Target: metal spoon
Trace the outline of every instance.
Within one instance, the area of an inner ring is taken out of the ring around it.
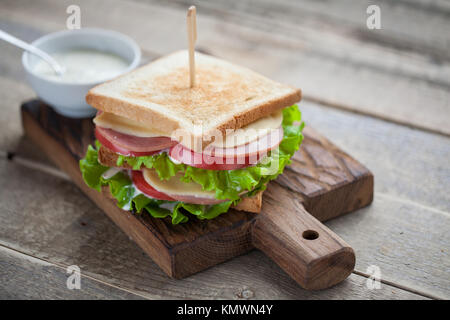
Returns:
[[[38,48],[19,39],[1,30],[0,31],[0,39],[1,39],[23,49],[39,57],[48,63],[59,77],[64,73],[65,69],[64,67],[60,65],[57,61],[45,52]]]

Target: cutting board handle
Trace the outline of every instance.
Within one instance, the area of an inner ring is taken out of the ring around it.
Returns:
[[[252,241],[254,246],[262,251],[275,262],[287,273],[305,289],[317,290],[330,287],[346,279],[354,269],[355,261],[355,255],[353,250],[347,243],[307,212],[301,204],[296,204],[296,210],[284,210],[282,205],[276,209],[263,210],[254,223],[252,230]]]

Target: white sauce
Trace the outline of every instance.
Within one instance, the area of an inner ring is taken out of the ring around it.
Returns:
[[[182,163],[173,158],[169,155],[169,159],[174,163],[178,165]]]
[[[41,60],[33,67],[35,72],[47,78],[61,82],[79,83],[92,82],[109,79],[119,75],[127,68],[129,64],[126,60],[119,56],[114,54],[90,49],[75,49],[71,50],[57,52],[50,54],[53,58],[65,68],[65,73],[61,76],[56,75],[53,69],[45,61]]]
[[[171,202],[167,203],[163,203],[158,206],[161,208],[167,209],[172,212],[173,212],[174,207],[179,203],[177,202]]]
[[[135,196],[136,197],[141,194],[143,194],[143,192],[142,192],[138,189],[134,183],[132,183],[132,187],[134,188],[134,193],[132,197],[131,198],[132,200]],[[130,211],[131,209],[131,205],[132,201],[130,201],[121,208],[126,211]],[[145,193],[145,196],[150,198],[152,198],[147,195]]]
[[[170,148],[168,148],[160,150],[157,154],[165,153],[169,154]]]
[[[120,209],[127,211],[130,211],[131,209],[131,202],[130,202],[126,204]]]
[[[102,174],[102,177],[107,180],[111,178],[117,174],[117,173],[121,171],[121,169],[120,168],[112,167],[106,171]]]
[[[146,194],[139,190],[137,186],[133,183],[132,184],[132,185],[135,191],[132,197],[131,198],[132,200],[135,196],[136,197],[141,194],[148,198],[158,200]],[[167,210],[173,211],[173,210],[175,206],[178,202],[172,202],[168,203],[165,203],[158,205],[162,208],[169,209]],[[131,201],[130,201],[122,207],[123,210],[130,211],[131,209]]]
[[[131,170],[124,170],[119,168],[113,167],[112,167],[106,171],[102,176],[103,178],[108,180],[109,179],[119,172],[123,171],[124,172],[131,178]],[[143,194],[136,186],[132,181],[132,186],[134,189],[134,193],[131,199],[141,194]],[[126,211],[130,211],[131,209],[131,202],[130,200],[127,204],[123,205],[121,209],[125,210]],[[150,198],[152,198],[147,195],[144,195]]]

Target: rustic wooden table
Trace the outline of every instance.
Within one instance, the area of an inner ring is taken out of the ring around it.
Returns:
[[[24,80],[19,49],[0,42],[0,218],[0,298],[170,299],[177,298],[222,299],[421,299],[450,298],[450,82],[450,3],[443,1],[409,0],[379,0],[382,30],[368,30],[366,8],[375,1],[350,0],[336,1],[258,1],[131,1],[105,0],[33,1],[1,0],[0,5],[0,28],[28,41],[66,27],[66,8],[71,4],[80,5],[82,27],[99,27],[119,30],[135,38],[142,48],[146,60],[186,47],[185,18],[187,5],[196,3],[198,12],[198,49],[249,67],[275,79],[303,88],[304,98],[300,105],[306,121],[336,144],[366,165],[375,174],[375,200],[370,207],[331,221],[326,224],[355,248],[357,259],[355,271],[346,281],[328,290],[313,292],[303,290],[276,265],[260,252],[254,251],[183,280],[170,279],[53,165],[40,152],[22,133],[19,108],[21,102],[35,96]],[[68,290],[66,268],[75,264],[81,268],[81,290]],[[368,289],[367,278],[378,269],[381,275],[381,288]]]

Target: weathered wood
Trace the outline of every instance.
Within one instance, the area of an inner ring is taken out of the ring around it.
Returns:
[[[275,79],[301,87],[305,98],[335,107],[372,115],[384,119],[432,131],[450,135],[446,120],[450,115],[448,105],[450,90],[449,74],[450,70],[450,61],[432,59],[426,53],[438,50],[427,50],[423,52],[412,52],[390,45],[397,40],[381,38],[368,45],[366,36],[350,36],[347,28],[319,28],[314,25],[308,25],[307,20],[295,17],[288,19],[273,19],[227,10],[207,10],[207,6],[198,22],[202,30],[199,36],[199,47],[216,55],[257,70]],[[184,33],[178,31],[184,29],[185,6],[171,6],[153,3],[149,5],[133,3],[95,1],[97,2],[78,1],[83,11],[83,25],[111,28],[127,33],[137,40],[144,49],[163,54],[179,49],[181,44],[185,43]],[[55,19],[71,2],[60,1],[56,3],[46,2],[37,4],[28,3],[25,10],[19,1],[2,3],[1,18],[14,23],[24,21],[37,29],[49,31],[65,28],[65,19]],[[99,16],[97,12],[103,11],[106,7],[113,8],[108,15]],[[428,17],[419,18],[434,20],[433,10]],[[371,35],[378,30],[364,32]],[[360,13],[365,18],[365,12]]]
[[[353,270],[355,263],[355,257],[353,249],[345,242],[306,211],[300,201],[294,197],[286,197],[272,189],[265,196],[269,198],[264,202],[273,202],[270,206],[266,205],[263,212],[255,221],[252,232],[252,242],[254,246],[264,252],[304,288],[309,289],[321,289],[328,288],[344,280]]]
[[[424,291],[449,297],[449,287],[445,271],[449,266],[445,228],[448,224],[449,196],[447,192],[449,179],[448,168],[448,139],[361,116],[338,112],[304,102],[301,107],[306,121],[371,168],[377,176],[376,189],[381,198],[374,205],[360,213],[331,221],[328,225],[355,246],[358,258],[356,267],[364,272],[367,266],[375,263],[381,267],[383,278]],[[280,297],[293,297],[298,298],[317,297],[315,293],[306,295],[287,278],[273,273],[275,269],[265,257],[256,252],[180,282],[169,282],[154,265],[137,269],[137,265],[142,266],[142,252],[116,235],[118,231],[113,225],[108,229],[104,224],[111,224],[75,189],[54,179],[43,179],[42,175],[24,177],[22,172],[31,173],[24,168],[12,176],[2,173],[0,180],[8,181],[8,192],[3,189],[2,222],[2,238],[9,239],[18,245],[57,260],[83,261],[89,270],[126,286],[133,286],[149,292],[160,292],[161,296],[202,297],[203,287],[209,296],[232,297],[221,293],[232,293],[232,286],[225,286],[225,282],[233,283],[236,289],[241,283],[258,284],[255,296]],[[27,40],[32,40],[43,33],[63,28],[65,20],[53,13],[46,15],[51,8],[23,6],[24,12],[9,15],[2,3],[0,26]],[[133,4],[127,3],[128,9],[122,7],[116,11],[125,13],[127,20],[113,18],[108,22],[96,22],[92,16],[104,5],[101,1],[85,21],[84,13],[91,8],[89,3],[82,1],[83,27],[93,26],[117,28],[114,21],[121,21],[121,30],[135,37],[135,33],[142,29],[141,45],[164,53],[178,48],[175,27],[166,26],[161,29],[170,30],[174,41],[170,43],[161,36],[157,46],[154,38],[148,42],[143,40],[163,34],[158,28],[141,28],[151,22],[139,17],[130,20]],[[18,139],[21,129],[17,120],[17,105],[3,102],[16,93],[18,100],[32,95],[31,90],[20,92],[16,88],[27,88],[23,83],[10,81],[10,85],[0,92],[2,96],[0,103],[2,110],[10,110],[11,119],[0,118],[0,137],[13,142],[8,148],[20,143],[17,153],[43,161],[45,157],[28,142]],[[4,62],[0,64],[1,76],[22,81],[21,73],[20,52],[0,42],[0,54]],[[260,59],[254,52],[256,48],[249,46],[250,52],[237,52],[235,62],[242,63],[237,56],[242,55],[246,64],[252,66],[249,61],[253,58],[256,70],[263,64],[271,72],[279,76],[278,67],[263,60],[277,47],[266,48]],[[329,297],[343,298],[356,297],[369,297],[367,290],[356,290],[350,276],[350,284],[342,290],[334,291]],[[432,66],[416,69],[426,71],[429,75],[416,75],[432,79],[436,69]],[[418,57],[411,56],[400,64],[415,66]],[[415,240],[422,230],[434,230],[419,242]],[[150,17],[151,11],[139,5],[142,16]],[[374,81],[367,73],[363,79],[369,86]],[[442,115],[431,107],[424,108],[430,114]],[[401,103],[395,102],[389,108],[395,113]],[[44,204],[49,218],[43,218],[41,209]],[[317,78],[306,76],[307,81],[321,83]],[[233,38],[244,35],[228,29]],[[391,56],[387,71],[397,61]],[[426,147],[424,152],[417,152],[417,144]],[[172,283],[170,289],[160,289],[168,282]],[[387,238],[395,245],[388,244],[389,251],[384,245]],[[88,218],[88,225],[81,228],[80,223]],[[73,214],[79,215],[80,221],[73,221]],[[232,45],[239,50],[242,41]],[[19,201],[8,201],[16,194]],[[385,235],[382,240],[376,235],[380,232]],[[254,33],[245,29],[251,39]],[[54,195],[49,203],[47,194]],[[25,11],[35,12],[35,18]],[[264,42],[267,36],[256,38]],[[253,274],[256,269],[261,270],[261,274]],[[262,264],[251,265],[252,260]],[[379,54],[380,58],[386,58],[386,54]],[[162,16],[159,8],[154,11]],[[65,12],[61,6],[57,12]],[[415,223],[409,223],[411,215]],[[409,89],[417,92],[414,85]],[[395,83],[391,78],[386,83]],[[423,226],[419,231],[416,226]],[[229,51],[223,57],[228,57]]]
[[[364,278],[351,276],[345,281],[329,290],[306,292],[261,252],[254,251],[182,280],[173,280],[167,277],[155,263],[109,219],[71,183],[17,164],[13,161],[0,160],[0,212],[1,216],[0,233],[0,243],[40,258],[64,265],[77,264],[85,274],[114,285],[132,290],[154,298],[192,298],[196,299],[213,298],[238,298],[243,292],[259,299],[309,299],[330,298],[334,299],[371,298],[412,298],[416,296],[383,284],[381,290],[367,290]],[[361,212],[327,222],[347,240],[356,242],[355,249],[360,270],[366,273],[366,267],[375,264],[381,268],[383,279],[406,285],[417,291],[426,291],[442,297],[450,295],[446,278],[442,272],[450,265],[446,253],[441,252],[440,244],[445,242],[442,237],[449,222],[448,218],[411,205],[402,210],[397,210],[403,203],[395,203],[388,199],[379,199],[383,205],[371,206]],[[419,242],[414,241],[421,232],[416,230],[416,225],[422,225],[424,229],[431,228],[433,232]],[[382,249],[388,236],[391,244],[389,251]],[[415,221],[409,223],[411,215],[415,217]],[[396,224],[391,223],[394,215]],[[395,251],[396,246],[403,249]],[[380,232],[386,236],[379,237]],[[396,258],[391,260],[393,253]]]
[[[450,169],[448,162],[450,155],[450,139],[445,137],[391,124],[364,116],[339,112],[313,104],[302,103],[303,118],[310,124],[333,139],[337,145],[367,164],[376,177],[375,190],[375,200],[369,209],[362,210],[357,214],[330,221],[327,225],[354,246],[357,258],[356,269],[365,272],[367,267],[374,264],[380,267],[384,278],[443,297],[450,297],[450,278],[446,275],[450,269],[450,256],[447,249],[450,243],[450,234],[448,230],[450,223],[450,195],[447,191],[450,186]]]
[[[300,156],[300,161],[293,160],[317,187],[312,190],[306,189],[294,196],[299,198],[296,203],[288,201],[293,195],[289,193],[274,191],[270,186],[266,192],[269,199],[275,193],[279,201],[264,202],[262,213],[258,215],[250,214],[233,210],[213,220],[203,221],[192,219],[188,224],[172,225],[169,219],[155,219],[146,214],[136,216],[119,209],[110,198],[86,186],[79,171],[78,161],[84,154],[88,144],[93,143],[93,127],[91,119],[76,120],[62,117],[37,100],[23,105],[22,112],[24,128],[27,134],[62,170],[66,172],[83,191],[118,225],[144,249],[167,274],[176,278],[182,278],[248,251],[252,248],[251,231],[252,224],[259,219],[263,219],[259,226],[266,222],[274,224],[273,212],[279,211],[280,203],[284,203],[284,223],[279,221],[278,226],[279,232],[282,225],[290,242],[285,244],[289,251],[283,256],[273,253],[283,251],[281,238],[271,233],[277,230],[269,228],[255,227],[256,235],[254,244],[268,254],[298,282],[306,288],[317,289],[333,285],[345,279],[354,268],[354,254],[350,247],[341,239],[308,215],[303,209],[302,202],[307,206],[313,205],[321,208],[318,216],[324,220],[340,215],[367,205],[373,200],[373,177],[369,171],[351,157],[340,151],[318,134],[310,130],[305,130],[305,147],[315,151],[309,162]],[[294,233],[301,234],[311,229],[318,233],[319,240],[307,243]],[[332,199],[337,193],[342,193],[349,201]],[[297,224],[297,228],[293,234],[289,229],[293,221]],[[329,205],[337,200],[345,204],[338,207]],[[326,174],[329,178],[323,182],[319,178]],[[264,237],[278,240],[270,243]],[[311,154],[310,150],[304,154]]]
[[[383,279],[435,296],[450,297],[450,286],[446,272],[450,267],[450,257],[446,248],[450,240],[446,236],[450,222],[448,212],[449,196],[445,191],[448,187],[450,173],[447,163],[450,147],[448,138],[415,130],[363,116],[335,111],[312,104],[303,102],[301,106],[304,118],[310,124],[324,132],[343,148],[369,164],[378,178],[375,186],[379,197],[370,208],[326,223],[354,247],[357,257],[356,269],[364,273],[367,267],[375,264],[381,268]],[[165,283],[164,276],[149,277],[147,269],[154,270],[154,265],[145,267],[140,250],[130,248],[128,242],[117,236],[115,227],[107,228],[96,215],[102,214],[88,203],[78,191],[61,186],[58,180],[42,181],[41,176],[29,176],[27,168],[22,175],[18,170],[9,169],[0,174],[4,182],[8,181],[9,192],[4,191],[2,218],[4,228],[0,233],[21,247],[59,259],[67,259],[71,261],[83,261],[88,269],[97,274],[105,275],[117,284],[126,285],[128,279],[136,279],[136,283],[128,285],[151,291],[157,290],[155,283]],[[273,267],[260,266],[262,274],[247,281],[254,265],[243,266],[240,259],[230,264],[236,267],[236,283],[258,282],[260,291],[272,292],[270,288],[277,286],[277,297],[285,297],[286,284],[278,285],[276,276],[267,278]],[[209,282],[220,283],[229,277],[224,276],[230,263],[225,266],[215,267],[204,282],[188,282],[193,291]],[[46,204],[49,217],[47,224],[39,220],[35,221],[29,218],[41,216],[30,211],[34,208],[39,211],[40,205],[46,202],[47,194],[53,194],[50,204]],[[17,154],[39,160],[43,155],[37,150],[20,149]],[[52,230],[54,240],[49,243],[48,230],[56,218],[63,225]],[[59,228],[67,232],[69,223],[75,224],[71,229],[72,237],[55,231]],[[22,233],[24,220],[27,226],[25,230],[35,230],[33,236]],[[220,295],[221,289],[207,286],[212,295]],[[83,228],[85,233],[78,235],[81,221],[85,221],[89,227]],[[68,213],[74,214],[78,212],[80,221],[74,222]],[[111,271],[103,271],[100,261],[111,266]],[[417,152],[416,143],[426,147],[426,152]],[[36,180],[46,184],[50,189],[38,188]],[[34,202],[24,212],[21,205]],[[7,201],[16,194],[21,201]],[[37,225],[48,225],[41,233]],[[68,193],[55,193],[55,188]],[[424,230],[428,230],[427,236],[423,239]],[[97,251],[101,246],[102,251],[99,256]],[[24,147],[32,143],[20,143]],[[224,270],[219,275],[215,270]],[[135,271],[135,265],[142,267]],[[121,272],[116,271],[119,264]],[[180,288],[179,295],[183,290],[192,291]],[[200,279],[196,276],[188,279]]]
[[[184,6],[195,4],[203,12],[218,16],[225,11],[229,11],[243,15],[247,17],[243,23],[250,23],[254,19],[256,23],[261,17],[265,17],[275,24],[284,25],[303,26],[344,35],[348,38],[363,41],[369,45],[374,44],[403,51],[417,52],[427,56],[436,61],[449,60],[450,56],[448,49],[450,45],[450,25],[448,21],[450,14],[450,7],[447,5],[420,0],[414,4],[410,1],[387,0],[376,3],[369,0],[345,0],[328,2],[311,0],[298,1],[286,0],[279,0],[275,2],[268,0],[248,0],[244,1],[232,0],[225,3],[220,0],[211,0],[206,2],[198,0],[176,0],[169,3],[178,3]],[[365,10],[374,3],[381,8],[381,30],[371,30],[367,28],[366,21],[368,15]],[[144,3],[153,4],[153,0],[136,0]],[[165,2],[159,0],[159,4]],[[437,33],[438,28],[441,32]]]
[[[360,115],[345,113],[312,103],[302,102],[300,106],[303,118],[309,124],[331,139],[338,147],[349,153],[369,167],[376,177],[375,191],[388,195],[399,200],[403,200],[450,213],[450,194],[447,190],[450,186],[450,169],[449,165],[450,153],[450,138],[420,131]],[[294,189],[302,187],[291,185]]]
[[[0,109],[3,110],[3,115],[0,119],[0,150],[7,151],[16,149],[18,145],[20,136],[21,136],[23,131],[20,125],[20,115],[18,112],[17,108],[11,108],[12,105],[18,105],[24,97],[32,97],[33,95],[32,91],[24,84],[8,79],[0,77]]]
[[[260,252],[255,251],[183,280],[172,280],[166,277],[150,258],[91,203],[77,189],[73,184],[18,166],[13,163],[0,160],[0,170],[7,171],[9,175],[2,175],[11,179],[15,175],[23,178],[21,182],[26,185],[22,198],[26,205],[16,214],[6,209],[7,202],[0,202],[2,206],[2,221],[6,222],[0,226],[1,244],[27,251],[34,256],[65,266],[76,264],[81,268],[82,274],[150,298],[185,298],[208,299],[214,298],[243,299],[351,299],[357,297],[361,299],[421,299],[422,297],[382,283],[380,290],[368,290],[366,286],[366,278],[351,274],[348,280],[328,290],[316,291],[305,291],[271,261]],[[10,292],[23,292],[14,285],[21,282],[16,278],[8,284]],[[56,291],[54,283],[50,282],[47,286],[44,282],[40,286],[41,290]],[[28,298],[38,298],[39,292],[30,288]],[[2,195],[11,198],[13,192]],[[36,271],[35,278],[40,276],[41,271]],[[23,275],[24,281],[31,276]],[[48,200],[49,193],[53,199]],[[14,179],[14,187],[18,180]],[[86,283],[82,278],[82,285]],[[77,298],[76,291],[73,297]]]
[[[424,297],[387,285],[382,284],[381,290],[366,290],[366,278],[351,274],[348,281],[327,290],[312,292],[303,290],[292,284],[286,293],[273,288],[270,292],[260,290],[258,282],[252,284],[251,288],[235,281],[240,272],[232,266],[231,273],[221,270],[216,270],[222,279],[227,279],[227,286],[219,287],[208,278],[196,280],[213,288],[202,287],[202,290],[188,290],[193,285],[187,281],[187,289],[176,280],[168,281],[161,287],[159,278],[150,283],[155,289],[148,288],[148,292],[133,292],[126,288],[122,289],[90,276],[86,277],[82,268],[81,271],[81,288],[77,290],[69,290],[66,286],[67,277],[66,266],[56,265],[40,259],[0,246],[0,274],[2,278],[0,285],[0,299],[97,299],[137,299],[186,298],[209,299],[213,298],[244,299],[272,299],[281,297],[287,299],[301,298],[306,299],[342,299],[358,297],[362,299],[424,299]],[[279,280],[289,279],[284,274],[278,274]],[[262,261],[267,258],[261,255]],[[209,289],[209,293],[204,292]],[[250,257],[254,259],[259,257]]]
[[[0,245],[0,299],[80,299],[85,300],[96,299],[144,299],[141,295],[134,294],[129,292],[86,277],[81,272],[80,283],[80,289],[68,289],[66,284],[67,278],[71,275],[66,273],[66,269],[53,264],[21,253],[4,247]]]
[[[370,273],[370,266],[380,267],[382,278],[408,288],[415,288],[423,294],[448,299],[450,298],[450,280],[448,276],[450,268],[450,257],[448,250],[450,239],[450,235],[448,231],[450,223],[450,215],[425,207],[393,197],[377,194],[374,202],[371,206],[370,210],[364,209],[355,214],[353,219],[349,219],[350,215],[326,223],[330,228],[352,243],[357,259],[356,269],[366,274]]]

